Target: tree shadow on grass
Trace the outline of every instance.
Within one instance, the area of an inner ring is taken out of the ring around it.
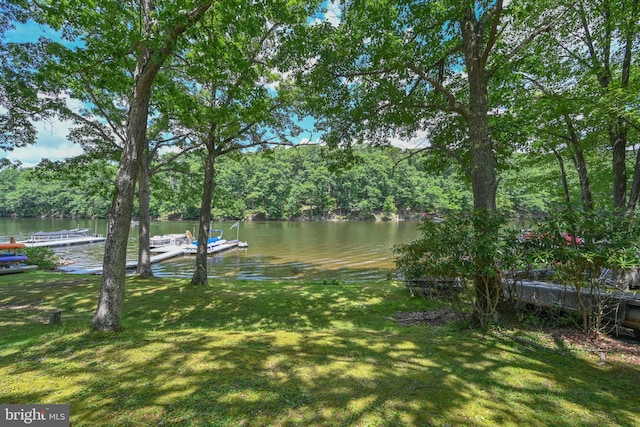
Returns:
[[[117,334],[94,333],[77,323],[42,335],[42,339],[17,346],[21,350],[0,359],[0,384],[0,400],[4,403],[46,402],[71,404],[72,425],[404,425],[634,425],[640,412],[628,399],[639,394],[638,368],[625,366],[600,367],[561,351],[534,349],[500,337],[457,331],[446,333],[422,327],[401,328],[388,320],[403,289],[360,286],[336,286],[320,291],[317,286],[265,284],[227,284],[220,281],[206,287],[192,287],[180,282],[134,282],[128,292],[125,331]],[[89,322],[90,310],[79,311],[69,322]],[[85,294],[77,292],[77,300],[64,303],[80,307]],[[407,305],[425,304],[418,300],[406,300]],[[32,387],[18,384],[32,380]]]
[[[300,424],[331,425],[463,424],[470,425],[522,424],[527,425],[594,425],[613,421],[607,413],[610,404],[625,409],[631,390],[607,390],[608,404],[600,406],[580,390],[592,390],[589,377],[598,369],[567,359],[563,364],[548,354],[529,354],[498,340],[492,341],[479,350],[477,341],[463,343],[440,339],[434,341],[418,334],[404,335],[372,331],[366,334],[352,331],[338,331],[327,333],[264,332],[240,333],[235,332],[193,333],[175,331],[146,338],[89,334],[77,338],[79,350],[64,356],[67,346],[49,346],[46,352],[50,357],[68,359],[67,367],[60,361],[52,366],[30,355],[33,362],[8,368],[8,375],[64,375],[79,389],[70,400],[74,425],[139,425],[164,423],[171,425],[291,425]],[[17,395],[3,391],[0,396],[3,402],[45,402],[61,390],[48,389]],[[535,372],[533,378],[520,383],[509,374],[507,382],[500,377],[503,369]],[[615,414],[615,424],[632,425],[638,409]],[[580,419],[568,419],[567,407],[584,406]],[[502,352],[512,353],[508,364]],[[90,361],[76,366],[76,360]]]

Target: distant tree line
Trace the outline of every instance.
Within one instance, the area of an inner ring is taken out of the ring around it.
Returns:
[[[354,150],[349,166],[332,155],[324,146],[302,146],[297,148],[277,148],[267,152],[250,152],[220,158],[217,163],[212,212],[216,219],[317,220],[336,218],[351,219],[396,218],[418,218],[422,215],[458,211],[472,207],[472,197],[469,184],[454,164],[441,163],[435,169],[428,156],[396,148],[379,149],[365,148]],[[90,162],[48,163],[34,168],[6,169],[0,171],[0,215],[24,217],[106,217],[111,201],[116,165],[104,160],[94,160]],[[529,217],[545,211],[562,196],[560,186],[556,192],[549,191],[559,179],[559,169],[552,163],[519,168],[518,164],[530,161],[530,156],[515,155],[512,167],[501,178],[503,182],[498,198],[499,207],[513,213],[514,217]],[[152,176],[150,209],[153,218],[172,219],[198,219],[202,187],[202,163],[195,153],[175,161],[171,170]]]

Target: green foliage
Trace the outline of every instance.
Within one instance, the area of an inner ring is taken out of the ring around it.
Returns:
[[[444,220],[426,218],[420,227],[421,235],[418,240],[396,247],[396,264],[406,280],[413,283],[425,283],[436,289],[468,291],[467,284],[473,284],[475,300],[473,311],[484,327],[486,320],[492,318],[500,301],[500,279],[519,265],[519,260],[510,243],[513,238],[513,232],[505,227],[508,216],[499,213],[477,210],[472,212],[465,212],[447,215]],[[463,292],[458,295],[450,292],[435,292],[433,296],[452,302],[462,308],[461,304],[468,304],[474,301],[474,297],[466,298],[470,292]]]
[[[471,219],[469,215],[450,215],[442,222],[426,217],[420,227],[421,237],[417,240],[394,248],[398,256],[395,261],[398,268],[408,280],[423,278],[448,279],[453,278],[471,278],[474,272],[473,258],[470,252],[471,248],[469,236],[473,236]]]
[[[523,246],[523,254],[530,263],[554,264],[566,274],[574,278],[597,277],[603,268],[622,270],[631,268],[640,264],[640,220],[636,217],[628,217],[609,210],[579,211],[561,210],[552,212],[548,217],[534,221],[532,228],[534,237],[527,240]]]
[[[469,312],[472,305],[475,318],[484,326],[497,321],[510,321],[515,318],[513,308],[504,303],[503,287],[506,279],[512,278],[516,272],[520,272],[531,267],[531,254],[525,253],[526,243],[521,239],[522,231],[507,226],[510,216],[506,213],[495,213],[481,210],[446,215],[444,220],[426,218],[421,227],[421,235],[418,240],[396,247],[396,265],[412,286],[418,286],[421,293],[455,305],[459,309]],[[454,293],[440,291],[452,289],[461,291]]]
[[[387,196],[384,202],[383,209],[383,214],[385,219],[392,219],[395,214],[396,214],[397,210],[397,209],[392,196]]]
[[[504,214],[476,211],[458,213],[446,216],[444,220],[425,218],[420,227],[421,236],[418,240],[394,248],[397,255],[396,264],[407,279],[411,280],[425,277],[440,279],[462,278],[464,282],[471,281],[478,273],[477,257],[490,257],[492,262],[480,264],[483,269],[482,273],[491,276],[512,270],[517,260],[508,244],[514,232],[503,227],[508,217]],[[479,229],[498,230],[498,234],[477,232]]]
[[[459,277],[465,282],[470,282],[480,274],[486,277],[503,277],[514,272],[535,268],[553,269],[555,273],[553,277],[554,282],[572,287],[576,292],[578,304],[577,311],[583,330],[600,329],[603,325],[603,310],[612,303],[608,292],[620,288],[606,288],[613,283],[604,281],[602,273],[609,270],[615,272],[614,277],[623,277],[624,273],[640,265],[640,219],[605,210],[599,211],[579,211],[563,210],[552,212],[549,216],[535,221],[525,236],[518,230],[504,227],[506,217],[502,215],[489,216],[485,213],[450,215],[442,222],[426,219],[421,226],[421,237],[416,241],[396,247],[396,264],[407,280],[426,279],[445,280]],[[499,230],[495,233],[481,233],[482,228],[489,230]]]
[[[571,287],[575,292],[577,304],[576,310],[582,330],[599,330],[605,326],[604,314],[615,306],[615,302],[611,298],[611,293],[620,290],[621,286],[616,280],[624,277],[626,272],[640,265],[640,220],[636,217],[627,217],[612,210],[574,211],[566,209],[552,212],[548,217],[535,221],[529,234],[519,245],[519,254],[528,266],[550,268],[554,270],[553,281]],[[615,280],[609,280],[611,275]]]
[[[60,265],[60,258],[51,248],[45,247],[29,247],[24,249],[25,254],[28,258],[28,264],[33,265],[37,265],[41,269],[50,270],[54,269]]]

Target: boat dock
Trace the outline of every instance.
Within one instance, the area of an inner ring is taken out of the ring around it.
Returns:
[[[151,264],[155,264],[165,260],[181,256],[190,255],[194,255],[195,252],[192,248],[183,246],[170,245],[150,249],[152,253],[156,253],[159,255],[151,256],[150,260]],[[208,255],[224,251],[238,246],[239,242],[237,241],[228,241],[208,249]],[[102,274],[103,268],[98,266],[97,268],[74,271],[77,274]],[[131,262],[127,262],[126,267],[127,271],[137,269],[138,263],[136,260]]]
[[[521,279],[515,282],[503,281],[503,289],[505,296],[522,302],[544,307],[556,308],[571,311],[577,311],[581,309],[598,310],[606,318],[612,320],[618,325],[633,329],[637,340],[640,341],[640,293],[631,291],[610,291],[600,288],[593,289],[588,287],[577,289],[573,286],[527,279]]]

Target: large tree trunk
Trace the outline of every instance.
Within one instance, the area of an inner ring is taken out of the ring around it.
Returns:
[[[483,31],[475,16],[475,10],[470,7],[465,18],[461,24],[466,68],[469,84],[469,110],[467,118],[471,160],[470,169],[476,217],[474,224],[475,234],[474,238],[479,242],[497,241],[498,231],[493,221],[483,220],[484,216],[494,213],[496,209],[497,175],[493,142],[489,135],[488,116],[488,81],[486,73],[486,58],[483,54],[485,46],[483,39]],[[501,295],[501,282],[499,272],[493,272],[493,257],[490,250],[481,250],[475,256],[476,271],[474,285],[476,293],[475,316],[480,325],[486,326],[495,315]]]
[[[97,310],[90,324],[95,328],[106,331],[120,330],[124,301],[126,257],[127,244],[130,227],[136,177],[139,166],[138,162],[147,144],[146,134],[149,104],[153,82],[163,64],[175,48],[175,43],[179,36],[191,25],[197,22],[212,5],[212,1],[207,1],[197,4],[193,10],[186,12],[182,20],[160,35],[156,34],[159,24],[155,19],[153,0],[141,0],[141,4],[145,39],[140,41],[137,46],[137,59],[126,130],[126,137],[116,181],[116,186],[107,231],[101,289]],[[164,44],[155,51],[150,41],[155,35],[157,40],[163,40]]]
[[[564,165],[564,161],[561,155],[555,150],[552,150],[558,162],[561,174],[561,179],[564,197],[567,208],[570,208],[571,202],[568,184],[566,170]]]
[[[205,164],[202,201],[200,211],[200,217],[197,249],[196,256],[196,265],[194,273],[192,277],[191,284],[196,285],[206,285],[208,282],[207,263],[208,259],[207,246],[210,228],[212,200],[212,195],[214,190],[215,168],[215,154],[212,143],[207,143],[207,158]]]
[[[108,223],[103,264],[102,283],[97,310],[90,324],[95,328],[106,331],[116,331],[121,329],[121,321],[124,304],[125,277],[127,244],[129,235],[137,171],[139,167],[138,160],[142,154],[146,143],[146,129],[151,86],[155,73],[150,73],[148,67],[144,73],[140,63],[128,114],[127,137],[122,154],[116,181],[116,187]]]
[[[151,278],[153,275],[151,264],[150,245],[150,193],[149,170],[149,162],[148,151],[146,149],[139,162],[138,190],[139,196],[139,208],[140,212],[139,219],[139,240],[138,263],[136,274],[140,277],[145,278]]]
[[[616,13],[612,13],[612,9],[622,6],[621,16],[627,15],[626,28],[623,24],[625,52],[622,61],[622,69],[620,87],[626,89],[629,81],[633,42],[636,34],[637,23],[638,1],[634,0],[629,5],[630,9],[625,9],[625,5],[607,1],[598,5],[596,10],[600,15],[601,22],[599,31],[593,32],[592,23],[584,9],[584,3],[580,3],[580,16],[585,36],[584,40],[588,48],[591,62],[591,68],[603,89],[609,90],[614,79],[613,68],[610,60],[618,56],[610,54],[617,50],[614,45],[619,42],[614,35],[617,31]],[[626,192],[627,182],[626,159],[627,131],[624,119],[612,113],[608,120],[609,141],[612,152],[613,194],[614,208],[621,209],[626,208]],[[596,47],[603,49],[599,57]],[[624,104],[618,106],[624,108]]]
[[[636,158],[634,167],[633,180],[628,202],[626,215],[630,216],[634,215],[637,205],[638,200],[640,195],[640,149],[636,154]]]
[[[633,46],[637,31],[637,23],[640,5],[640,1],[634,0],[631,5],[631,10],[628,10],[626,14],[628,18],[628,25],[625,36],[625,53],[623,61],[623,65],[621,79],[621,83],[624,88],[628,87],[631,71],[633,51]],[[627,216],[634,215],[640,193],[640,151],[636,158],[633,174],[633,179],[627,207]]]
[[[160,62],[153,60],[150,46],[142,44],[139,51],[134,76],[134,82],[127,119],[126,136],[116,180],[116,187],[111,209],[106,238],[101,290],[97,309],[91,322],[94,328],[105,331],[116,331],[122,328],[121,321],[124,305],[127,246],[130,228],[136,180],[139,167],[139,160],[142,155],[147,142],[146,137],[147,121],[152,84],[160,68]],[[144,10],[145,26],[150,26],[152,4],[148,0],[142,2]]]

